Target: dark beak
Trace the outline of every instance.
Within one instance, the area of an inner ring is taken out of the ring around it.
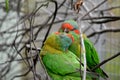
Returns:
[[[68,33],[69,31],[66,27],[63,31],[63,32]]]

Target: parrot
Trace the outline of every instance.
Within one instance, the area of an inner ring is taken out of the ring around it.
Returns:
[[[73,35],[74,39],[74,41],[69,48],[69,50],[75,54],[76,56],[80,57],[80,53],[81,49],[80,51],[80,45],[77,43],[80,43],[80,37],[81,36],[77,35],[80,34],[78,30],[79,29],[77,23],[74,21],[71,22],[74,24],[71,26],[70,24],[71,20],[67,20],[62,24],[62,28],[61,26],[58,32],[65,32],[70,34]],[[72,27],[73,26],[74,26],[74,28]],[[65,23],[65,24],[64,25],[64,23]],[[68,23],[68,24],[67,25],[67,23]],[[74,33],[74,31],[75,31],[75,32]],[[77,34],[76,34],[76,33],[77,33]]]
[[[46,42],[45,40],[44,45],[41,50],[40,54],[41,60],[42,60],[45,67],[49,76],[50,76],[52,80],[81,80],[80,68],[80,66],[82,70],[84,68],[82,67],[84,66],[80,65],[79,58],[74,54],[70,51],[68,49],[71,44],[74,40],[73,36],[71,34],[63,33],[56,32],[54,33],[53,33],[47,37]],[[90,76],[92,75],[90,73],[88,76],[87,74],[87,79],[85,80],[92,80]]]
[[[79,49],[80,47],[80,34],[81,34],[79,30],[79,28],[77,22],[71,19],[69,20],[67,20],[63,22],[59,30],[59,32],[62,32],[60,33],[65,32],[68,34],[70,34],[74,36],[74,41],[70,46],[68,49],[69,50],[75,54],[76,56],[80,58],[80,55],[81,49]],[[89,69],[93,69],[96,65],[100,63],[98,54],[93,44],[87,37],[85,34],[82,34],[82,35],[84,42],[86,53],[86,58],[87,66]],[[109,78],[108,77],[108,76],[100,67],[96,69],[92,72],[96,72],[100,76],[105,79]],[[93,80],[97,80],[95,79],[93,78]]]

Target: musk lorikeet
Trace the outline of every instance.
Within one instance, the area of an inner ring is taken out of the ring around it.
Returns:
[[[80,51],[81,53],[80,48],[80,44],[79,46],[80,40],[80,35],[78,35],[79,33],[78,29],[79,30],[78,26],[76,22],[71,20],[69,20],[65,21],[62,25],[62,26],[59,30],[59,32],[65,32],[70,34],[73,35],[74,39],[74,43],[73,41],[69,48],[69,50],[79,57],[80,57]],[[73,24],[72,25],[70,24],[72,21]],[[73,25],[74,27],[75,28],[72,27]],[[75,31],[75,32],[74,33],[74,31]],[[77,34],[76,35],[76,33],[77,33]]]
[[[81,69],[83,69],[82,65],[80,65],[79,58],[74,54],[70,51],[69,52],[68,48],[74,40],[71,34],[59,33],[54,33],[50,35],[49,35],[45,42],[43,47],[40,53],[41,58],[43,62],[43,64],[44,64],[47,71],[52,80],[81,80],[80,69],[81,66]],[[91,80],[90,76],[92,75],[87,75],[87,79],[85,80]]]
[[[79,37],[80,39],[80,35],[79,28],[77,22],[76,22],[73,20],[66,20],[62,25],[60,29],[59,28],[59,32],[65,32],[69,34],[72,34],[73,35],[75,39],[73,40],[75,40],[72,44],[72,46],[71,44],[69,50],[79,57],[80,57],[80,49],[78,49],[80,46],[80,41]],[[98,54],[92,42],[87,38],[85,34],[81,35],[83,36],[85,48],[86,50],[86,57],[87,65],[90,69],[94,68],[98,63],[99,65],[99,59]],[[97,69],[93,71],[97,73],[102,77],[106,79],[107,77],[108,79],[108,75],[100,68],[97,68]],[[79,40],[77,40],[78,38]],[[76,51],[77,50],[79,51]]]

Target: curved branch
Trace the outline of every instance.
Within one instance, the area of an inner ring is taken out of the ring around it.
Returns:
[[[91,33],[92,34],[87,35],[87,37],[91,37],[96,35],[97,34],[101,34],[111,32],[120,32],[120,29],[107,29],[105,30],[99,31]]]
[[[97,17],[87,18],[81,19],[84,20],[91,20],[90,24],[91,23],[92,25],[92,23],[96,24],[100,24],[104,23],[111,22],[115,21],[120,20],[120,16],[104,16],[102,17]],[[93,22],[93,20],[94,20],[94,21]]]
[[[50,25],[50,27],[49,27],[44,39],[43,42],[44,43],[50,31],[52,26],[57,14],[57,9],[58,5],[56,1],[52,0],[52,1],[55,5],[55,10],[53,14],[54,16]],[[43,44],[42,45],[43,47]]]
[[[120,6],[116,6],[112,7],[100,10],[95,10],[95,12],[100,12],[103,11],[101,12],[108,11],[115,9],[119,9],[120,7]]]
[[[118,52],[118,53],[105,60],[100,63],[93,68],[92,71],[96,70],[98,68],[109,61],[119,56],[120,54],[120,52]]]
[[[14,76],[11,80],[13,80],[18,77],[24,76],[28,75],[28,74],[32,69],[32,67],[30,67],[28,71],[23,74]]]

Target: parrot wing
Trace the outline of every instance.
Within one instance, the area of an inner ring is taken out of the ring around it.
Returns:
[[[79,45],[80,41],[80,36],[75,33],[72,31],[70,31],[69,34],[70,34],[74,37],[74,41],[70,46],[68,49],[78,57],[80,57],[80,51],[81,53],[80,48],[80,43]]]
[[[70,52],[68,53],[70,54],[66,53],[59,54],[55,54],[45,53],[47,54],[43,57],[43,61],[47,68],[51,71],[56,74],[63,75],[71,74],[77,71],[78,69],[79,71],[80,65],[80,64],[78,60],[77,61],[77,57]]]
[[[98,54],[95,48],[94,47],[94,46],[90,40],[86,38],[85,37],[84,42],[86,51],[87,65],[91,68],[92,68],[98,64],[99,64],[99,59]]]
[[[99,65],[99,57],[97,52],[92,42],[86,37],[85,36],[84,41],[86,52],[87,66],[91,69],[93,69],[98,63]],[[93,70],[96,72],[102,77],[104,78],[108,78],[108,75],[100,68],[95,69],[97,70]]]
[[[59,54],[54,54],[46,53],[46,55],[44,55],[43,59],[42,59],[45,66],[46,66],[47,70],[51,77],[52,76],[56,78],[61,78],[65,77],[63,78],[66,80],[65,78],[72,78],[69,80],[79,80],[81,79],[80,70],[79,72],[80,68],[80,67],[83,68],[83,66],[81,66],[79,60],[78,62],[79,58],[70,51],[67,51],[67,53]],[[91,80],[91,76],[92,77],[98,78],[98,75],[89,73],[87,73],[87,79],[90,80]],[[79,79],[74,79],[77,78]],[[58,80],[60,79],[55,79]]]
[[[49,36],[45,42],[40,54],[42,60],[44,65],[45,65],[46,69],[47,69],[48,73],[52,78],[53,76],[53,79],[58,80],[54,78],[64,78],[62,79],[60,80],[80,80],[81,78],[80,70],[83,70],[83,65],[81,65],[79,61],[80,61],[78,57],[70,51],[68,49],[69,45],[73,42],[71,42],[72,40],[66,36],[61,34],[57,35],[55,34],[53,34]],[[91,74],[90,76],[88,75],[87,75],[87,78],[91,78]],[[75,77],[77,79],[72,79]]]

